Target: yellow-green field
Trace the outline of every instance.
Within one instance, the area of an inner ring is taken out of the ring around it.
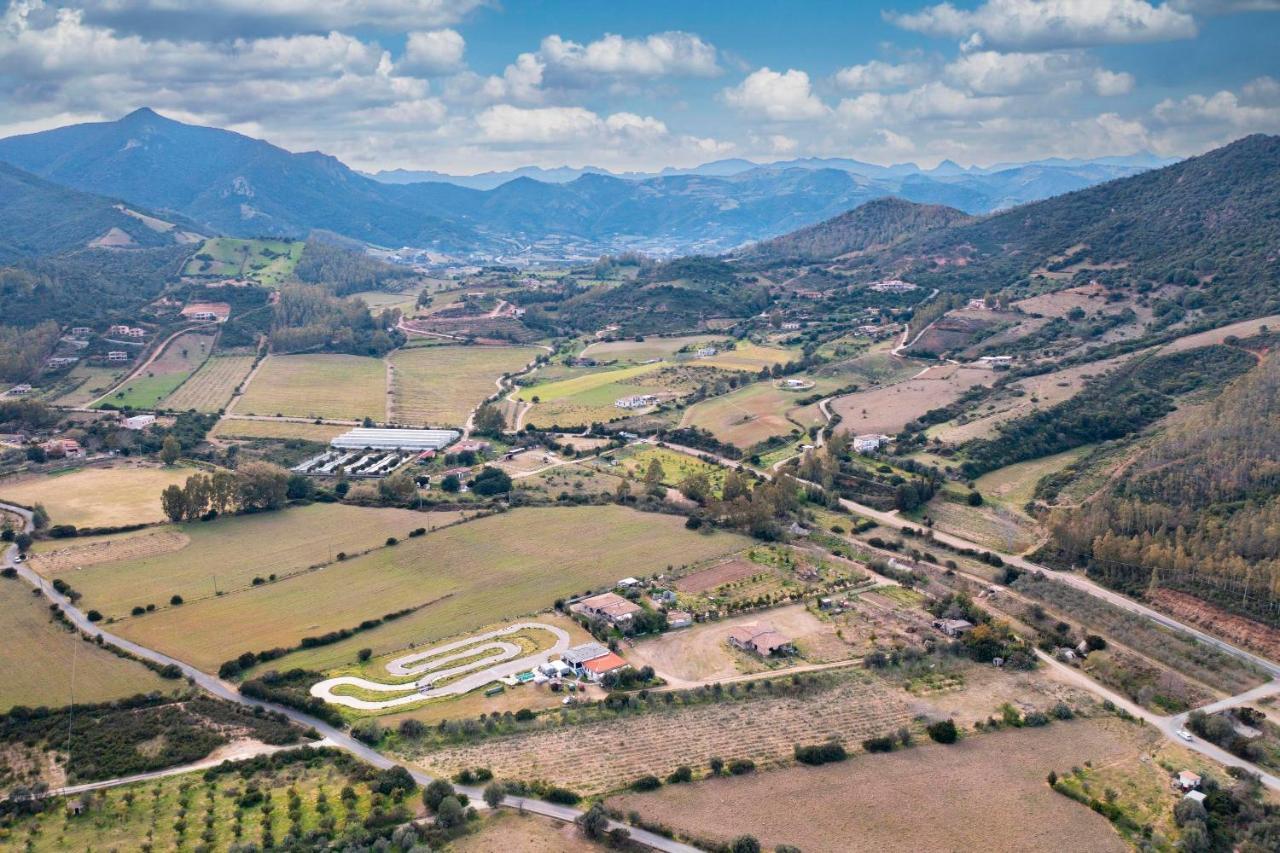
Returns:
[[[718,465],[708,463],[687,454],[667,448],[647,446],[640,449],[622,451],[617,454],[619,463],[617,468],[607,469],[615,473],[624,472],[637,479],[643,479],[649,467],[655,459],[663,468],[662,482],[667,486],[678,487],[686,480],[699,474],[706,474],[714,492],[718,494],[722,485],[726,469]]]
[[[641,394],[661,393],[664,388],[641,381],[665,366],[659,363],[585,373],[554,381],[521,388],[516,397],[527,403],[539,398],[525,418],[526,423],[537,426],[559,425],[569,427],[589,424],[594,421],[604,421],[629,414],[628,410],[619,409],[614,404],[618,398]]]
[[[637,363],[657,358],[669,359],[682,349],[709,344],[717,340],[724,340],[713,335],[696,335],[677,337],[646,337],[644,341],[623,340],[592,343],[583,350],[581,356],[604,362],[612,361]]]
[[[219,592],[225,595],[250,587],[255,577],[283,576],[334,561],[339,553],[355,555],[384,544],[388,537],[404,538],[417,527],[435,528],[458,520],[458,513],[422,513],[401,509],[356,507],[340,504],[315,504],[271,513],[223,517],[210,522],[189,522],[163,530],[182,533],[156,547],[150,530],[89,542],[64,539],[62,550],[43,548],[31,565],[43,574],[63,579],[84,596],[84,602],[107,616],[126,617],[133,606],[166,605],[173,594],[190,603]]]
[[[224,418],[217,423],[211,434],[216,438],[265,439],[301,439],[323,443],[327,443],[334,437],[351,429],[346,425],[317,424],[307,421],[269,420]]]
[[[543,351],[533,347],[476,347],[442,346],[400,350],[391,357],[392,377],[392,399],[391,422],[402,424],[462,427],[472,409],[497,389],[496,382],[503,374],[520,370]]]
[[[383,361],[368,357],[334,354],[311,354],[307,355],[273,355],[264,360],[235,407],[236,414],[278,415],[312,418],[316,417],[357,420],[369,417],[382,422],[386,415],[386,369]]]
[[[1004,467],[981,476],[975,482],[975,488],[989,500],[997,501],[1020,513],[1025,514],[1024,506],[1033,499],[1036,484],[1044,477],[1061,470],[1087,453],[1092,446],[1084,446],[1072,450]]]
[[[392,308],[399,308],[403,316],[411,316],[414,310],[419,290],[415,289],[403,292],[371,291],[362,291],[351,294],[352,297],[360,299],[374,312],[379,312]]]
[[[240,239],[232,238],[211,238],[204,243],[183,269],[183,275],[219,278],[248,279],[270,287],[278,286],[291,276],[304,248],[304,243],[297,241]]]
[[[120,407],[128,406],[140,409],[162,408],[164,399],[177,390],[208,358],[213,346],[214,336],[208,333],[190,332],[178,336],[168,343],[160,355],[136,375],[132,376],[114,390],[105,401]]]
[[[695,364],[729,370],[757,372],[764,367],[771,367],[777,364],[784,364],[795,359],[797,355],[792,351],[759,345],[749,340],[737,341],[733,349],[720,351],[714,356],[696,359]]]
[[[6,638],[0,658],[0,712],[5,712],[15,705],[60,707],[70,703],[74,686],[74,701],[81,703],[103,702],[140,693],[173,688],[176,682],[166,682],[143,666],[83,640],[78,633],[67,629],[51,619],[46,598],[34,596],[26,583],[16,579],[0,579],[0,629]]]
[[[225,407],[230,400],[236,388],[247,376],[254,360],[254,356],[237,355],[233,356],[217,356],[207,359],[194,374],[175,391],[165,398],[162,404],[165,408],[181,411],[192,409],[202,412],[216,412]]]
[[[125,636],[211,670],[242,652],[296,645],[302,638],[353,626],[389,612],[426,605],[414,613],[338,643],[298,652],[271,664],[281,669],[299,666],[322,670],[350,662],[358,648],[372,648],[375,655],[408,645],[443,638],[550,607],[555,599],[631,575],[644,575],[738,550],[748,544],[745,538],[729,533],[698,534],[685,529],[681,517],[646,513],[611,505],[595,507],[519,509],[444,529],[291,578],[125,620],[116,627]],[[209,563],[223,562],[215,552],[229,536],[210,543]],[[164,575],[151,578],[149,589],[165,590]],[[265,569],[257,560],[251,572]]]
[[[0,480],[0,498],[26,506],[42,503],[49,513],[53,524],[70,524],[79,527],[121,526],[162,521],[164,517],[160,502],[160,493],[167,485],[184,483],[194,470],[183,466],[161,467],[118,464],[113,467],[92,467],[75,469],[62,473],[19,480]]]
[[[836,389],[836,383],[831,380],[818,380],[813,389],[797,392],[784,390],[777,387],[772,380],[755,383],[727,394],[706,399],[691,406],[685,411],[681,425],[707,429],[718,439],[744,449],[776,435],[787,435],[794,429],[822,423],[822,419],[815,406],[801,407],[797,405],[797,398]]]
[[[92,366],[84,364],[77,364],[68,375],[65,381],[68,389],[53,401],[57,406],[84,407],[95,401],[109,390],[128,369],[120,366]]]

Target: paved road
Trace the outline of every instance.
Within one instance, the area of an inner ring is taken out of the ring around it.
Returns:
[[[18,549],[11,545],[0,551],[0,565],[14,567],[22,579],[34,587],[42,589],[49,600],[58,604],[71,623],[78,629],[90,635],[101,635],[104,640],[137,656],[164,665],[174,664],[196,685],[218,698],[244,705],[281,713],[300,725],[316,729],[325,743],[346,751],[380,769],[403,766],[420,785],[427,785],[435,778],[415,767],[402,765],[339,729],[295,709],[245,697],[232,684],[158,651],[140,645],[111,633],[89,621],[86,615],[64,596],[44,583],[43,579],[26,565],[12,562]],[[582,810],[534,799],[508,796],[503,800],[502,806],[542,815],[570,823],[582,814]],[[633,840],[664,853],[696,853],[698,849],[638,828],[612,821],[609,828],[622,827],[629,831]],[[466,794],[478,809],[486,808],[481,788],[457,785],[457,789]],[[0,502],[0,508],[21,516],[27,529],[31,528],[31,511]],[[105,780],[110,783],[122,784],[117,780]]]

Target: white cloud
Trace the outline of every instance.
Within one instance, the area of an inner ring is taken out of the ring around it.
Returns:
[[[766,66],[752,73],[737,86],[724,90],[723,97],[727,103],[746,114],[760,117],[773,121],[799,121],[820,118],[828,114],[829,110],[813,92],[808,74],[802,70],[790,69],[784,72],[775,72]]]
[[[1135,78],[1127,72],[1113,72],[1106,69],[1098,68],[1093,75],[1092,82],[1094,90],[1097,94],[1108,97],[1128,94],[1133,90],[1135,83]]]
[[[992,51],[976,51],[963,54],[944,68],[944,76],[950,82],[979,94],[1023,94],[1079,91],[1085,82],[1100,95],[1115,95],[1127,93],[1135,83],[1131,75],[1100,68],[1093,57],[1080,49],[1045,52],[1003,53]]]
[[[1204,15],[1221,15],[1248,12],[1280,11],[1280,0],[1169,0],[1169,5],[1179,10]]]
[[[927,64],[910,62],[899,64],[886,63],[880,60],[873,60],[867,63],[843,68],[834,75],[835,82],[842,88],[852,91],[869,91],[917,85],[926,81],[932,70]]]
[[[440,74],[458,69],[462,64],[465,48],[465,39],[453,29],[408,32],[405,50],[400,65],[404,70],[430,75]]]
[[[643,38],[631,39],[608,33],[599,40],[583,45],[552,34],[541,42],[540,55],[548,64],[569,72],[602,75],[650,77],[677,76],[710,77],[720,73],[716,48],[693,34],[675,31],[649,35]]]
[[[975,9],[960,9],[948,2],[928,7],[916,13],[888,13],[887,18],[899,27],[932,36],[962,39],[969,48],[978,47],[1036,49],[1163,41],[1195,37],[1198,28],[1193,17],[1166,4],[1154,5],[1144,0],[987,0]]]
[[[592,111],[581,107],[550,107],[524,108],[506,104],[499,104],[488,108],[477,115],[475,121],[485,140],[498,143],[560,143],[573,140],[604,136],[617,140],[623,139],[640,142],[650,142],[664,138],[669,133],[665,124],[657,119],[624,112],[616,113],[604,118]]]
[[[1002,110],[1009,102],[1008,98],[995,96],[975,95],[936,81],[905,92],[891,94],[867,93],[841,101],[836,110],[836,116],[840,123],[847,126],[891,125],[900,123],[939,120],[969,119],[993,115]]]
[[[246,25],[263,24],[289,27],[296,30],[310,30],[364,26],[390,30],[420,30],[456,24],[482,6],[490,5],[490,0],[323,0],[319,2],[312,0],[86,0],[83,5],[91,20],[108,23],[114,27],[129,29],[140,24],[152,28],[169,23],[180,26],[181,20],[211,16],[239,21]]]

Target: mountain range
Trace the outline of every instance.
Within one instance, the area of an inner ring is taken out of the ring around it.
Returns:
[[[74,125],[0,140],[0,160],[43,179],[79,191],[122,200],[229,235],[302,237],[316,228],[385,247],[407,246],[481,260],[592,258],[603,253],[637,250],[659,255],[720,252],[816,223],[873,199],[894,195],[913,201],[947,205],[971,214],[997,210],[1144,171],[1142,162],[1029,164],[996,171],[976,171],[946,164],[926,172],[907,166],[878,167],[851,160],[805,160],[758,166],[748,161],[718,161],[691,173],[626,178],[590,171],[558,184],[521,176],[486,190],[442,182],[385,183],[356,172],[333,157],[317,152],[294,153],[231,131],[183,124],[142,108],[116,121]]]

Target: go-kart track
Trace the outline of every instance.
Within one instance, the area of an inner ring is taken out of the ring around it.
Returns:
[[[386,683],[355,676],[340,676],[319,682],[311,687],[310,694],[327,702],[359,710],[377,711],[414,703],[430,698],[457,696],[546,662],[568,650],[571,641],[569,634],[561,628],[543,623],[521,623],[400,657],[385,664],[388,674],[394,677],[423,676],[412,682]],[[519,658],[522,649],[517,645],[495,639],[531,629],[549,632],[556,638],[555,644],[549,649]],[[376,701],[334,694],[333,689],[340,686],[348,686],[367,691],[405,694],[384,700]],[[489,651],[493,653],[458,666],[448,667],[451,663]],[[473,673],[436,688],[433,684],[465,673]]]

